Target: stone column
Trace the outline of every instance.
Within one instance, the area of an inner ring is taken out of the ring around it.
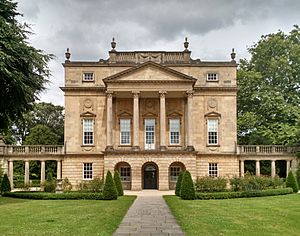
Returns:
[[[14,186],[13,183],[13,161],[9,161],[8,173],[10,173],[8,175],[11,187],[12,190]]]
[[[41,184],[45,182],[45,161],[41,161]]]
[[[25,171],[24,184],[27,185],[29,184],[29,161],[25,161]]]
[[[271,177],[274,178],[276,174],[276,165],[275,160],[272,160],[271,163]]]
[[[258,160],[256,160],[256,176],[260,176],[260,161]]]
[[[244,177],[244,160],[241,160],[240,163],[240,176],[243,177]]]
[[[108,91],[106,92],[107,98],[107,116],[106,133],[106,150],[112,149],[113,148],[112,139],[112,97],[113,93],[112,91]]]
[[[291,166],[290,164],[290,160],[287,160],[286,163],[286,175],[287,177],[290,170]]]
[[[137,91],[134,91],[133,94],[133,145],[132,149],[134,150],[138,150],[140,149],[139,144],[139,93],[141,92]]]
[[[192,114],[193,105],[192,104],[193,95],[193,91],[187,91],[187,149],[190,150],[194,150],[194,147],[192,141],[193,137],[193,133]]]
[[[57,161],[57,179],[61,179],[62,178],[61,173],[61,161],[59,161],[61,160]]]
[[[160,149],[162,150],[166,150],[166,112],[165,101],[166,91],[162,91],[158,92],[160,93]]]

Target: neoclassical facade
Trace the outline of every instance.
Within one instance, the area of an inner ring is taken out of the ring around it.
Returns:
[[[248,160],[256,161],[256,174],[260,175],[260,160],[271,160],[272,177],[276,175],[276,160],[286,161],[286,172],[291,168],[296,169],[296,160],[291,149],[284,146],[237,146],[237,90],[236,75],[237,65],[234,51],[230,54],[231,60],[214,62],[191,58],[191,52],[188,48],[189,44],[186,40],[182,51],[116,51],[116,43],[113,39],[108,59],[96,61],[70,61],[71,53],[67,50],[64,65],[65,73],[65,85],[61,88],[65,95],[65,146],[6,146],[0,142],[0,164],[13,183],[13,162],[22,159],[25,163],[25,183],[29,183],[29,161],[34,160],[41,161],[41,182],[45,181],[45,160],[57,160],[57,178],[67,178],[75,187],[82,181],[87,181],[97,177],[104,178],[107,171],[119,170],[124,188],[133,190],[150,189],[157,189],[161,190],[174,189],[180,171],[188,169],[194,179],[200,176],[225,177],[244,176],[244,162]]]

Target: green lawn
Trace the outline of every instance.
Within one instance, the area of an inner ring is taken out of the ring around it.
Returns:
[[[119,197],[118,201],[90,200],[29,200],[0,197],[0,235],[20,235],[24,236],[43,235],[73,235],[71,236],[80,235],[90,236],[95,235],[110,235],[114,232],[126,213],[128,209],[134,201],[135,197],[129,196]]]
[[[248,235],[263,236],[268,235],[273,236],[277,235],[284,236],[300,235],[300,194],[291,194],[289,195],[268,197],[232,199],[224,200],[182,200],[174,196],[166,196],[164,197],[170,208],[186,235],[219,235],[225,235],[244,236]]]

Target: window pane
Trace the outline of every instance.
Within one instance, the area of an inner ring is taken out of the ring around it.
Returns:
[[[155,119],[145,119],[145,149],[154,149],[155,137]]]
[[[218,177],[218,164],[216,163],[209,163],[209,176],[212,177]]]
[[[176,182],[181,171],[181,167],[179,166],[171,166],[170,169],[170,181],[174,181]]]
[[[129,166],[121,166],[120,169],[120,175],[121,181],[130,181],[131,179],[130,172],[131,170]]]
[[[83,122],[83,143],[86,144],[93,144],[93,120],[91,119],[84,119]]]
[[[208,144],[218,144],[218,120],[208,120]]]
[[[218,76],[217,73],[208,73],[207,76],[207,81],[217,81],[218,80]]]
[[[120,122],[120,143],[123,144],[130,144],[130,128],[131,130],[130,124],[131,126],[130,121],[130,119],[121,119]]]
[[[170,144],[179,144],[180,142],[180,120],[178,119],[171,119],[169,120],[170,128]]]
[[[84,163],[83,166],[83,179],[88,180],[93,178],[93,167],[92,163]]]
[[[84,77],[83,80],[86,81],[93,81],[93,73],[84,73]]]

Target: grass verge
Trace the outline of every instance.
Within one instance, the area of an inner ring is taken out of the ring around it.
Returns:
[[[113,233],[121,222],[128,209],[132,204],[135,198],[134,196],[123,196],[114,201],[74,200],[58,200],[54,201],[42,200],[30,200],[0,197],[0,210],[1,214],[0,223],[0,235],[33,235],[80,235],[99,235],[104,236],[112,235]]]
[[[300,217],[300,194],[289,194],[289,195],[254,198],[248,198],[221,200],[182,200],[178,197],[174,196],[166,196],[164,197],[172,212],[176,218],[186,235],[195,235],[199,236],[204,235],[222,235],[231,236],[241,235],[245,236],[250,235],[270,236],[283,235],[299,235],[300,229],[299,219]]]

